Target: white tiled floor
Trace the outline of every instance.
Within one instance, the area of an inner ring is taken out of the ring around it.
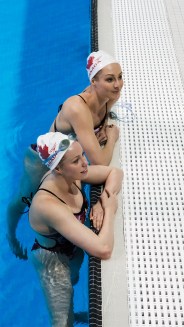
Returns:
[[[122,204],[121,206],[122,198],[120,194],[119,199],[119,208],[116,215],[115,226],[115,244],[113,254],[110,260],[102,262],[102,315],[103,327],[128,327],[129,325],[128,321],[129,317],[128,312],[128,302],[126,272],[126,262],[124,244],[123,228],[122,209]],[[114,55],[114,43],[113,38],[111,13],[112,15],[111,0],[98,0],[98,24],[99,28],[98,32],[99,48],[113,55]],[[111,163],[113,165],[119,166],[119,144],[118,142],[115,148],[113,159]]]
[[[172,35],[174,45],[177,58],[178,58],[178,62],[180,69],[181,75],[184,83],[184,1],[182,0],[164,0],[165,6],[170,27]]]
[[[170,28],[176,53],[178,60],[183,81],[184,81],[184,0],[164,0],[165,7]],[[112,33],[111,4],[111,0],[98,0],[98,15],[99,37],[99,48],[113,54],[113,37]]]
[[[164,8],[167,18],[169,24],[170,32],[169,38],[171,35],[175,53],[182,82],[184,82],[184,0],[163,0]],[[126,280],[125,275],[124,266],[122,270],[118,272],[116,283],[116,289],[119,282],[120,288],[124,287],[124,292],[122,292],[122,297],[120,302],[118,297],[114,299],[112,298],[108,298],[109,295],[107,290],[104,291],[105,301],[106,306],[103,310],[105,324],[102,326],[107,327],[111,327],[112,325],[111,319],[113,315],[117,314],[115,322],[114,327],[127,327],[127,318],[129,315],[128,310],[126,304],[123,309],[122,314],[119,309],[119,305],[122,306],[122,301],[126,302],[127,296]],[[99,48],[104,50],[110,53],[114,54],[114,37],[112,31],[112,17],[111,0],[98,0],[98,15],[99,37]],[[104,279],[103,285],[106,289],[108,284],[112,286],[112,282],[108,271],[112,271],[117,268],[118,260],[117,261],[113,259],[107,266],[102,264],[102,279]],[[151,6],[155,0],[148,0],[151,8],[155,8]],[[118,153],[116,150],[114,160],[118,160]],[[125,264],[125,255],[123,251],[124,258],[120,264]],[[167,138],[171,137],[169,132],[169,134],[166,133]],[[136,0],[136,4],[142,1],[140,0]],[[112,287],[111,288],[111,295],[113,294]],[[151,322],[151,326],[153,326],[153,322]],[[170,113],[168,110],[168,116]],[[117,234],[120,231],[116,231]],[[143,136],[144,137],[143,133],[141,132]],[[173,128],[172,131],[173,134]],[[158,135],[159,138],[159,132]]]

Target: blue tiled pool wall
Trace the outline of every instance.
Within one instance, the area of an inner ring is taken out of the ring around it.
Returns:
[[[1,253],[0,260],[1,276],[0,324],[4,327],[42,326],[49,327],[48,315],[43,296],[34,269],[29,261],[22,261],[13,256],[6,241],[6,208],[9,201],[16,191],[22,169],[23,154],[29,144],[34,142],[39,134],[47,132],[57,112],[57,108],[67,97],[80,92],[88,83],[87,73],[85,69],[86,63],[86,58],[91,50],[90,29],[91,1],[76,0],[71,3],[65,0],[60,1],[56,0],[50,1],[20,0],[16,3],[9,0],[3,0],[0,4],[0,14],[2,25],[0,40],[1,54],[0,66],[1,74],[1,108],[0,112],[1,130],[1,138],[0,147],[2,159],[0,162],[1,174],[0,180],[1,184],[1,231],[0,235]],[[30,246],[34,236],[29,227],[27,215],[24,215],[18,229],[18,236],[25,246]],[[75,303],[76,311],[86,311],[88,307],[88,297],[86,293],[76,288],[77,294],[81,296]],[[83,281],[87,286],[88,280],[85,271],[81,270]]]
[[[102,296],[101,273],[101,260],[90,255],[89,260],[89,327],[101,327],[103,323],[102,320]],[[98,36],[98,0],[92,0],[91,7],[91,51],[99,51]],[[101,193],[101,186],[99,185],[98,187],[94,186],[91,187],[91,205],[96,202]],[[94,228],[94,232],[96,232],[95,230]]]

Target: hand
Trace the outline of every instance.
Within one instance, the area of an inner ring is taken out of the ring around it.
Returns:
[[[115,215],[116,209],[117,211],[118,203],[117,196],[118,195],[114,194],[106,189],[104,189],[104,190],[100,198],[101,198],[102,207],[104,210],[108,209],[112,210]]]
[[[20,259],[27,260],[28,258],[27,253],[27,249],[23,249],[22,245],[20,243],[15,236],[13,236],[7,235],[7,239],[9,243],[9,245],[14,255]]]
[[[119,129],[116,125],[110,124],[112,125],[107,125],[106,128],[106,135],[108,140],[111,139],[112,139],[116,142],[119,137]]]
[[[105,129],[101,128],[103,129],[98,130],[100,131],[96,133],[96,136],[98,141],[100,145],[104,145],[107,141],[107,137]]]
[[[90,214],[90,220],[92,221],[93,225],[93,227],[97,229],[99,231],[101,228],[103,223],[104,211],[100,202],[99,200],[91,209]]]

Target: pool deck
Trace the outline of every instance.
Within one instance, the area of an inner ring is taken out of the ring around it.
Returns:
[[[177,57],[181,75],[184,84],[184,1],[182,0],[164,0],[166,10],[171,32],[174,45],[175,51]]]
[[[127,285],[126,274],[126,261],[124,243],[123,224],[124,224],[121,204],[122,200],[120,193],[119,198],[119,208],[116,215],[115,226],[115,244],[112,258],[108,261],[102,261],[102,317],[103,327],[128,327],[129,325],[128,318],[129,320],[128,307]],[[113,31],[111,13],[111,0],[105,0],[105,6],[103,0],[98,0],[98,32],[99,48],[113,55],[114,57],[113,40]],[[116,166],[119,165],[119,149],[120,143],[118,142],[115,148],[113,158],[111,164]]]
[[[170,30],[172,34],[173,44],[174,42],[175,51],[180,69],[181,75],[184,82],[184,0],[164,0],[164,2],[167,14],[168,21],[170,26]],[[102,49],[112,54],[114,53],[113,44],[113,38],[112,17],[111,0],[106,0],[104,3],[104,0],[98,0],[98,27],[99,45],[99,49]]]
[[[102,284],[103,306],[102,310],[103,314],[103,327],[129,327],[129,316],[127,299],[128,295],[128,290],[126,282],[126,258],[124,246],[122,246],[121,252],[119,247],[123,240],[122,230],[123,226],[122,219],[122,208],[120,208],[117,214],[117,219],[115,229],[115,234],[118,239],[115,245],[115,250],[112,257],[109,262],[102,262]],[[184,0],[163,0],[164,5],[167,18],[177,61],[182,84],[184,85]],[[114,47],[112,11],[112,0],[98,0],[98,26],[99,48],[104,50],[114,55]],[[119,161],[119,157],[118,144],[115,150],[112,165],[114,161],[117,165]],[[119,269],[118,264],[122,267]],[[118,228],[120,222],[120,228]]]

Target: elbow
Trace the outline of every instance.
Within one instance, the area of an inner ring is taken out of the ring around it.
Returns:
[[[117,177],[116,177],[120,183],[122,183],[124,179],[124,171],[120,168],[115,168],[117,173]]]
[[[122,168],[114,167],[112,167],[113,173],[116,174],[119,179],[123,180],[124,174],[124,172]]]
[[[99,146],[99,150],[98,147],[95,152],[89,152],[89,150],[87,149],[85,150],[86,152],[87,157],[90,162],[90,164],[95,165],[101,165],[108,166],[110,163],[112,158],[112,154],[108,154],[102,150],[104,149],[100,147]]]
[[[98,258],[102,260],[107,260],[111,258],[113,248],[112,248],[108,246],[104,246],[101,250],[98,255]]]
[[[109,253],[104,254],[101,259],[103,260],[107,260],[111,258],[111,256],[112,252],[107,252]]]

